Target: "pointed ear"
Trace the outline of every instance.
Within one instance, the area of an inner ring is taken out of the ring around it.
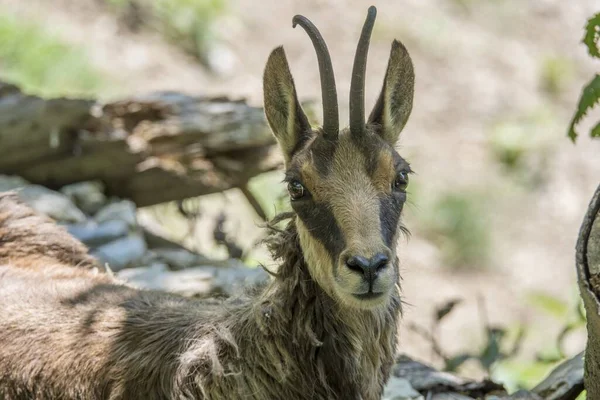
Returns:
[[[313,134],[309,122],[298,101],[294,84],[283,47],[277,47],[270,55],[265,68],[263,79],[264,103],[266,117],[271,129],[279,144],[284,155],[287,166],[295,151]]]
[[[386,142],[393,146],[396,142],[409,117],[412,109],[414,90],[414,71],[411,59],[404,45],[398,41],[394,40],[391,51],[382,91],[375,106],[370,115],[368,122],[379,126],[378,132]]]

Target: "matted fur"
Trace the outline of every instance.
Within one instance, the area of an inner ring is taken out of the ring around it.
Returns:
[[[30,399],[143,400],[164,399],[234,399],[279,400],[322,399],[379,400],[391,369],[397,341],[397,323],[401,310],[396,242],[403,228],[400,220],[411,166],[393,148],[410,114],[414,87],[414,71],[407,49],[394,40],[381,93],[364,129],[332,131],[312,128],[301,108],[283,48],[272,51],[264,72],[265,115],[284,154],[286,173],[294,212],[282,216],[274,222],[290,219],[283,230],[271,225],[267,245],[280,265],[269,284],[243,296],[222,303],[195,300],[160,292],[134,289],[95,269],[95,264],[81,244],[67,235],[65,231],[20,203],[14,195],[0,195],[0,396],[1,400]],[[371,6],[357,58],[361,66],[376,10]],[[323,44],[319,33],[305,17],[297,16],[314,40]],[[329,99],[334,79],[328,79],[331,87],[322,89]]]
[[[400,302],[397,294],[388,308],[373,312],[347,309],[336,304],[312,280],[303,259],[293,218],[284,230],[272,229],[268,244],[274,256],[282,261],[276,277],[249,299],[234,299],[219,305],[154,291],[136,290],[118,282],[109,275],[74,267],[89,259],[82,244],[64,234],[64,230],[31,211],[11,194],[0,195],[0,253],[5,255],[20,245],[19,260],[4,256],[0,270],[0,398],[8,400],[23,399],[288,399],[351,399],[374,400],[379,398],[391,367],[396,345],[396,324]],[[63,253],[45,254],[44,247],[50,237],[63,238]]]
[[[57,227],[50,218],[36,213],[29,207],[18,201],[16,193],[0,193],[0,228],[2,229],[0,237],[0,264],[9,263],[27,268],[33,268],[37,266],[55,262],[87,268],[99,267],[95,259],[87,254],[86,247],[67,233],[66,229]]]

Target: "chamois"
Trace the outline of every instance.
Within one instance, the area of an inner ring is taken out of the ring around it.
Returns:
[[[365,122],[364,97],[366,58],[377,9],[370,7],[355,54],[351,86],[349,127],[339,131],[335,82],[328,49],[317,28],[304,16],[295,16],[292,23],[305,29],[317,51],[323,98],[323,128],[312,129],[299,103],[283,47],[271,51],[264,73],[264,102],[266,117],[284,155],[285,174],[292,210],[278,217],[268,230],[267,245],[280,265],[269,282],[238,298],[215,303],[154,291],[135,289],[94,268],[95,263],[82,245],[48,219],[34,212],[11,193],[0,195],[0,398],[5,400],[26,399],[147,399],[259,399],[332,399],[379,400],[391,370],[397,343],[397,325],[401,312],[397,242],[403,229],[400,218],[411,168],[393,148],[411,112],[414,86],[413,66],[407,50],[398,40],[393,42],[383,88],[369,119]]]

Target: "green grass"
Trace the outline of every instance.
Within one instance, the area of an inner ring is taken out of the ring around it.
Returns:
[[[88,60],[85,49],[68,44],[39,25],[32,22],[20,19],[15,16],[0,10],[0,78],[18,85],[25,91],[45,96],[57,96],[61,95],[82,96],[92,95],[98,93],[103,85],[104,80],[102,74],[94,68]]]
[[[558,362],[554,363],[534,362],[529,363],[517,360],[506,360],[500,362],[494,369],[492,378],[497,381],[501,382],[508,390],[511,393],[519,389],[525,388],[530,389],[539,383],[555,368],[560,364]]]
[[[548,178],[548,170],[547,165],[551,156],[553,136],[558,136],[564,133],[557,129],[558,124],[551,110],[545,108],[531,111],[512,117],[508,117],[492,125],[488,137],[488,146],[492,156],[501,167],[508,178],[529,190],[541,186]]]
[[[561,94],[569,85],[573,79],[575,67],[569,59],[562,57],[548,57],[542,61],[540,76],[542,89],[551,96],[555,97]]]
[[[214,20],[226,11],[226,0],[104,0],[119,16],[124,16],[134,8],[141,10],[141,25],[147,29],[158,31],[169,41],[204,62],[211,43],[215,38],[213,28]]]

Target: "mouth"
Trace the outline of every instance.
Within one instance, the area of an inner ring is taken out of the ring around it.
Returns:
[[[361,300],[371,300],[379,298],[385,293],[381,292],[376,292],[368,291],[370,292],[362,293],[354,293],[353,296],[358,299]]]

